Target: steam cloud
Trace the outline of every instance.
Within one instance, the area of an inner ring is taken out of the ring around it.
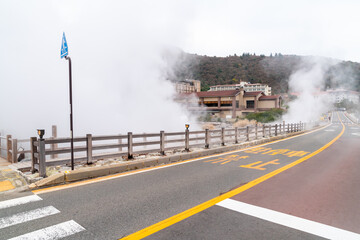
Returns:
[[[2,39],[0,61],[1,68],[0,75],[0,131],[4,134],[10,133],[17,138],[26,138],[36,135],[36,128],[45,128],[46,137],[50,137],[51,125],[58,125],[58,136],[69,136],[68,62],[60,58],[61,39],[63,31],[66,35],[73,64],[73,88],[74,132],[75,136],[89,134],[116,134],[129,132],[150,132],[184,130],[184,123],[190,123],[192,128],[196,128],[195,118],[180,105],[173,101],[174,87],[166,79],[172,64],[167,57],[163,57],[163,53],[173,48],[169,43],[176,45],[180,43],[189,19],[190,9],[185,9],[186,4],[180,3],[176,4],[165,1],[158,3],[151,3],[147,1],[131,1],[125,5],[117,1],[110,1],[98,3],[90,1],[38,1],[32,2],[22,1],[21,4],[8,4],[0,12],[0,21],[10,23],[2,25]],[[150,10],[157,9],[157,4],[161,4],[161,10]],[[176,57],[176,51],[172,50],[172,56]]]

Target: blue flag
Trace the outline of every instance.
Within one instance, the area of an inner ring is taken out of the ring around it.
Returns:
[[[61,50],[61,58],[62,58],[68,55],[68,47],[67,42],[65,37],[65,33],[63,33],[62,43]]]

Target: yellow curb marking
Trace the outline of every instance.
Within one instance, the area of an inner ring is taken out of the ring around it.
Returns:
[[[1,181],[0,184],[0,192],[10,190],[15,188],[9,180],[4,180],[6,181]]]
[[[127,237],[121,238],[121,240],[142,239],[165,228],[170,226],[187,218],[207,209],[224,200],[234,196],[257,185],[258,184],[265,181],[270,178],[292,167],[301,163],[323,151],[331,145],[340,138],[343,134],[345,130],[345,126],[342,122],[338,113],[338,117],[343,127],[341,133],[324,146],[306,156],[295,161],[287,165],[267,174],[248,183],[238,188],[221,195],[212,199],[178,214],[168,218],[132,234],[128,235]]]

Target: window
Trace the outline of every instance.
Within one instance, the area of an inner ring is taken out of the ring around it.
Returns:
[[[253,109],[255,105],[255,104],[254,100],[249,100],[251,101],[246,101],[246,108],[248,108]]]

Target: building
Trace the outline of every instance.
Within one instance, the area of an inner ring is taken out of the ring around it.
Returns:
[[[239,84],[227,85],[219,85],[211,86],[209,91],[217,91],[234,90],[239,89],[242,87],[247,92],[255,92],[260,91],[264,93],[264,94],[268,96],[271,95],[271,87],[270,87],[266,84],[256,83],[252,84],[248,82],[240,81],[240,83]]]
[[[337,89],[335,90],[328,90],[324,93],[328,94],[331,98],[333,102],[338,103],[339,103],[346,99],[347,100],[356,104],[360,103],[359,102],[359,96],[360,96],[359,92],[355,91],[346,90],[342,89]]]
[[[175,82],[175,86],[177,94],[178,93],[189,93],[200,92],[201,90],[201,82],[198,80],[191,80],[185,79],[187,80],[179,81]]]
[[[204,110],[218,116],[222,118],[235,118],[238,116],[240,117],[252,112],[257,112],[266,111],[275,108],[281,108],[282,100],[281,95],[267,96],[261,91],[247,92],[242,88],[239,89],[219,91],[215,91],[197,92],[191,95],[195,97],[185,98],[191,94],[184,94],[180,96],[177,100],[184,103],[184,99],[188,99],[185,101],[191,101],[192,105],[188,102],[188,106],[189,110],[198,111]]]

